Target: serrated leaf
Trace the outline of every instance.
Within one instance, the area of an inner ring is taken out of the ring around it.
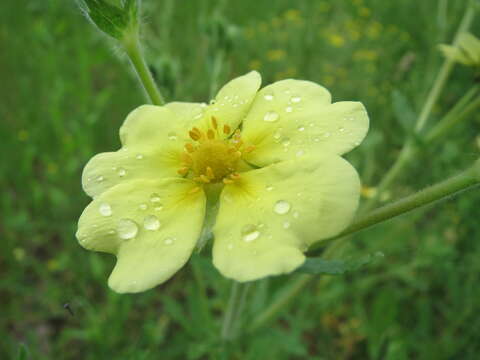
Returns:
[[[363,257],[355,259],[349,259],[341,260],[337,259],[333,260],[328,260],[320,258],[307,258],[303,265],[296,270],[296,272],[312,274],[319,275],[323,274],[330,275],[339,275],[344,274],[348,272],[355,271],[364,266],[370,263],[377,258],[383,257],[383,253],[378,253],[373,256],[371,255],[367,255]]]
[[[405,131],[409,135],[413,134],[416,120],[417,116],[406,96],[399,91],[395,89],[392,93],[392,105],[395,117]]]

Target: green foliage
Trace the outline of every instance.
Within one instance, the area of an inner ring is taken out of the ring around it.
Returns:
[[[20,344],[25,344],[30,359],[92,360],[115,359],[141,360],[172,359],[283,359],[362,360],[366,359],[475,360],[480,352],[480,263],[479,190],[405,216],[355,235],[339,259],[361,259],[380,250],[385,258],[338,277],[325,275],[315,278],[273,322],[227,347],[218,340],[222,315],[226,308],[231,284],[212,268],[208,246],[168,283],[151,291],[133,296],[113,294],[105,283],[115,260],[111,256],[83,251],[74,238],[77,219],[89,200],[81,190],[80,178],[83,165],[96,153],[118,149],[118,129],[129,111],[145,101],[123,58],[119,58],[87,23],[72,3],[64,0],[19,0],[0,3],[0,75],[2,80],[0,110],[0,186],[2,193],[0,200],[0,359],[17,359]],[[348,156],[358,169],[364,186],[374,186],[398,154],[398,147],[406,138],[391,105],[392,89],[398,89],[409,101],[412,109],[419,110],[442,59],[435,45],[450,40],[462,12],[465,1],[447,1],[446,17],[437,16],[439,0],[430,0],[228,1],[220,15],[240,31],[217,73],[205,62],[222,50],[212,47],[204,26],[218,9],[218,0],[190,1],[143,1],[148,22],[143,30],[147,59],[169,83],[169,101],[208,101],[211,81],[218,73],[218,84],[254,68],[262,72],[265,84],[289,76],[326,84],[336,100],[359,100],[366,104],[371,117],[371,131],[365,143]],[[390,193],[390,198],[402,196],[458,172],[478,158],[479,113],[458,124],[444,139],[420,153]],[[250,288],[244,318],[247,325],[302,273],[259,281]],[[471,70],[457,67],[433,113],[432,124],[452,106],[472,84]],[[167,56],[172,70],[162,74],[163,57]],[[62,306],[69,302],[74,317]],[[471,32],[480,35],[478,25]]]

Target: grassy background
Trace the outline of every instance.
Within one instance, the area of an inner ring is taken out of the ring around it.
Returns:
[[[7,0],[0,3],[0,187],[0,359],[13,359],[24,350],[30,359],[390,359],[477,359],[480,348],[480,262],[479,191],[472,191],[457,198],[405,216],[357,235],[343,256],[361,256],[382,252],[384,257],[360,271],[345,276],[320,278],[310,283],[273,323],[225,348],[218,339],[222,314],[226,306],[230,285],[212,266],[208,252],[196,257],[167,284],[139,295],[117,295],[107,288],[106,279],[115,262],[113,256],[85,252],[74,239],[77,218],[89,200],[80,187],[81,168],[93,154],[119,147],[117,132],[127,113],[145,100],[133,76],[114,46],[93,30],[71,0]],[[357,166],[365,186],[374,186],[397,155],[408,133],[392,112],[391,97],[393,89],[402,92],[418,112],[442,60],[434,45],[450,40],[465,6],[465,0],[424,0],[222,1],[144,1],[145,35],[148,60],[169,99],[205,102],[218,85],[253,68],[260,70],[266,84],[285,77],[309,79],[328,86],[336,100],[359,100],[365,103],[371,116],[371,130],[365,143],[348,157]],[[459,125],[439,143],[423,150],[389,194],[393,199],[453,174],[478,158],[479,115]],[[296,275],[260,280],[251,290],[244,318],[250,322]],[[431,125],[472,85],[472,73],[467,69],[457,67],[430,121]],[[69,302],[74,317],[62,306]]]

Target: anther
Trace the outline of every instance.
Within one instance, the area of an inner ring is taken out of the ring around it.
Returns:
[[[224,134],[228,135],[231,131],[231,130],[230,126],[229,126],[225,124],[223,127],[223,130]]]
[[[217,120],[215,116],[212,116],[211,119],[213,128],[214,128],[216,131],[218,127],[218,123]]]
[[[231,176],[230,177],[234,180],[238,180],[240,178],[240,174],[238,173],[233,173],[229,175]]]
[[[209,179],[214,179],[215,177],[214,173],[211,167],[209,165],[206,169],[206,174]]]
[[[198,141],[200,138],[200,137],[199,133],[196,132],[192,130],[190,132],[189,130],[189,135],[194,141]]]
[[[215,134],[213,130],[212,129],[208,129],[207,133],[207,137],[210,139],[214,139],[215,138]]]
[[[193,160],[191,156],[186,153],[182,153],[181,155],[181,159],[184,163],[188,164],[192,164],[193,162]]]
[[[234,181],[230,179],[226,178],[225,178],[222,180],[224,184],[230,184],[234,183]]]
[[[189,168],[188,167],[184,167],[182,168],[181,168],[178,170],[177,171],[178,174],[182,175],[182,176],[187,174],[189,170]]]
[[[185,148],[188,152],[193,153],[195,150],[194,146],[190,143],[186,143],[188,144],[185,144]]]
[[[204,183],[209,183],[210,181],[210,179],[205,175],[203,174],[199,176],[201,181],[206,182]]]

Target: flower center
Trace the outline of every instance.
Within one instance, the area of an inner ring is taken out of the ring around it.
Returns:
[[[215,183],[222,182],[226,184],[231,183],[238,179],[240,176],[237,171],[239,161],[244,153],[250,152],[255,148],[252,146],[245,146],[241,138],[239,129],[230,138],[224,139],[232,131],[228,125],[224,125],[222,131],[220,131],[216,118],[212,117],[210,126],[205,133],[195,127],[189,131],[190,138],[194,141],[185,144],[185,151],[182,156],[183,167],[178,170],[178,174],[185,175],[192,173],[194,180],[200,183]]]

